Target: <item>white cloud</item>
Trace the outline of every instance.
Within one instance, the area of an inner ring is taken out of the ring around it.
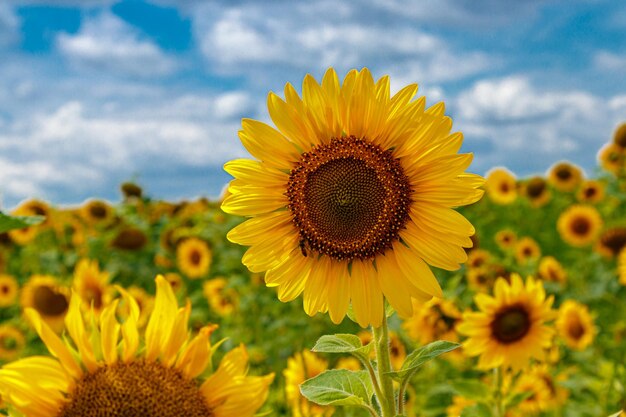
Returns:
[[[612,71],[618,71],[623,72],[626,67],[626,54],[621,55],[608,51],[603,50],[595,53],[593,60],[595,67],[601,70]]]
[[[142,38],[136,29],[110,13],[103,13],[84,22],[79,32],[75,35],[64,33],[57,36],[57,45],[62,54],[74,62],[84,66],[89,66],[102,71],[108,71],[146,77],[167,75],[173,73],[177,68],[176,62],[159,49],[157,45],[150,41]]]
[[[0,46],[4,46],[9,45],[15,42],[19,37],[18,33],[19,25],[19,20],[13,10],[8,4],[0,3]]]

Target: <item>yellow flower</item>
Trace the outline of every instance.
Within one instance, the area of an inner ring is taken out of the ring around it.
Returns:
[[[589,203],[594,204],[600,202],[604,199],[605,195],[605,183],[598,180],[590,180],[592,179],[583,181],[577,192],[577,199],[582,203]]]
[[[626,164],[626,151],[617,145],[613,143],[608,143],[600,149],[597,157],[600,163],[601,167],[607,171],[616,175],[622,171],[623,171]]]
[[[109,273],[105,271],[100,271],[97,260],[81,259],[77,264],[74,271],[73,288],[74,292],[83,300],[83,310],[86,311],[93,308],[96,315],[99,316],[100,312],[110,303],[113,297],[113,289],[109,284],[110,277]]]
[[[618,267],[619,283],[625,286],[626,286],[626,248],[622,250],[618,258]]]
[[[526,197],[532,206],[536,208],[544,206],[551,198],[551,194],[546,181],[543,177],[535,176],[526,181],[522,185],[522,192]]]
[[[522,265],[535,261],[539,259],[541,255],[541,250],[539,246],[535,240],[530,237],[523,237],[517,241],[515,248],[515,256],[518,263]]]
[[[556,324],[559,334],[568,347],[577,350],[583,350],[593,342],[596,331],[593,324],[593,320],[586,306],[573,300],[566,300],[561,306]]]
[[[517,236],[514,232],[509,229],[504,229],[497,232],[495,236],[495,240],[497,245],[502,249],[507,250],[512,248],[516,246],[517,240]]]
[[[464,397],[455,395],[452,400],[452,404],[446,408],[446,413],[447,417],[459,417],[462,413],[465,408],[473,405],[477,402],[474,400],[468,399]]]
[[[413,100],[417,85],[406,86],[391,98],[388,76],[375,82],[367,69],[350,71],[340,84],[334,69],[328,69],[320,85],[310,74],[304,78],[302,100],[290,84],[285,87],[285,101],[271,92],[268,99],[269,113],[277,129],[255,120],[243,119],[239,138],[256,160],[236,160],[225,164],[225,170],[234,176],[222,206],[224,212],[252,217],[228,233],[229,240],[249,247],[242,261],[252,272],[265,272],[266,285],[277,288],[280,301],[291,301],[303,293],[305,312],[312,316],[319,312],[328,312],[334,324],[342,321],[351,302],[358,324],[379,326],[383,319],[383,296],[404,317],[412,314],[412,298],[423,299],[442,295],[441,289],[428,264],[452,271],[467,259],[463,247],[470,247],[475,228],[452,208],[476,202],[482,196],[480,176],[464,172],[472,160],[472,154],[457,154],[462,142],[462,133],[451,133],[451,119],[446,117],[441,103],[424,110],[425,97]]]
[[[130,305],[131,313],[123,323],[118,322],[115,314],[118,300],[105,308],[98,322],[94,317],[83,319],[80,298],[72,297],[66,321],[69,337],[64,341],[56,335],[33,309],[27,310],[27,314],[53,357],[38,356],[22,359],[4,366],[0,371],[0,393],[5,402],[27,417],[52,417],[120,415],[140,415],[166,417],[251,417],[264,403],[273,375],[261,377],[247,376],[247,356],[245,348],[241,346],[227,353],[216,370],[210,376],[197,380],[210,364],[213,349],[208,338],[215,326],[206,326],[190,340],[187,325],[191,309],[190,303],[179,309],[172,289],[162,276],[156,278],[157,287],[156,304],[145,333],[143,349],[139,347],[141,340],[137,327],[139,312],[137,305],[129,294],[122,290],[123,297]]]
[[[561,385],[566,378],[566,374],[554,374],[550,372],[546,364],[534,364],[528,372],[528,374],[541,381],[545,384],[548,389],[548,397],[545,401],[543,410],[547,409],[559,407],[563,405],[566,401],[568,396],[568,390]]]
[[[502,278],[497,279],[494,290],[494,296],[479,294],[475,296],[474,300],[480,312],[464,312],[462,322],[458,328],[459,333],[469,336],[464,343],[464,352],[470,356],[480,355],[478,366],[483,370],[502,366],[506,368],[521,369],[526,365],[531,357],[538,358],[543,357],[543,349],[549,347],[554,330],[545,323],[553,318],[551,307],[553,300],[552,296],[547,298],[542,283],[529,277],[525,284],[519,276],[513,273],[510,284]]]
[[[613,140],[612,142],[619,147],[624,150],[626,150],[626,123],[621,123],[616,129],[613,135]]]
[[[573,246],[580,247],[589,245],[595,241],[602,227],[603,221],[598,211],[593,206],[583,205],[572,205],[561,214],[557,221],[557,229],[562,239],[567,243]]]
[[[516,408],[524,415],[534,415],[549,408],[551,396],[550,389],[543,378],[541,378],[531,373],[523,373],[516,382],[512,392],[519,393],[531,393],[528,397],[518,404]]]
[[[403,363],[406,358],[406,349],[398,334],[393,331],[389,331],[389,345],[390,357],[392,368],[397,370],[400,369]]]
[[[39,275],[37,274],[30,277],[22,289],[20,299],[20,304],[23,310],[35,309],[44,321],[57,332],[61,332],[63,328],[65,316],[69,306],[69,289],[60,283],[57,278],[49,275]]]
[[[191,237],[183,240],[177,245],[176,258],[178,267],[183,274],[192,279],[197,279],[206,275],[209,270],[212,258],[212,253],[206,242],[196,237]]]
[[[209,304],[212,310],[221,316],[229,316],[237,307],[238,296],[236,292],[233,288],[227,288],[227,281],[222,277],[208,280],[203,283],[203,293]]]
[[[504,168],[494,168],[488,172],[485,185],[486,191],[491,200],[497,204],[504,205],[510,204],[516,200],[517,196],[517,185],[515,176],[511,172]]]
[[[409,337],[423,345],[438,340],[445,340],[454,342],[458,341],[458,337],[456,329],[461,320],[461,313],[452,301],[437,298],[434,298],[422,304],[417,304],[414,309],[414,315],[403,322],[402,326],[407,333]]]
[[[325,417],[330,416],[334,413],[332,407],[322,407],[309,401],[301,395],[299,386],[306,380],[316,376],[328,369],[328,362],[308,350],[304,350],[287,359],[287,368],[282,372],[285,379],[285,392],[288,405],[291,409],[293,417]]]
[[[129,286],[126,290],[130,295],[139,308],[140,313],[137,323],[138,328],[143,328],[146,324],[154,308],[155,302],[154,297],[147,293],[143,288],[136,286]],[[131,312],[129,303],[122,300],[118,307],[118,314],[124,318],[128,317]]]
[[[80,213],[85,222],[91,225],[105,225],[110,223],[114,217],[114,212],[112,207],[104,201],[93,199],[84,203],[80,209]]]
[[[466,265],[469,268],[479,268],[485,264],[490,260],[491,255],[489,251],[482,249],[473,249],[468,255],[468,259]]]
[[[468,283],[469,287],[474,291],[479,292],[489,292],[493,286],[495,281],[496,277],[491,269],[487,267],[482,267],[478,268],[473,268],[468,270],[466,276]]]
[[[352,356],[347,356],[345,357],[341,357],[337,362],[334,369],[345,369],[355,371],[361,370],[362,366],[361,362],[356,358]]]
[[[549,182],[559,191],[567,192],[574,191],[579,185],[583,179],[583,175],[581,169],[571,163],[564,161],[557,163],[551,167],[548,173]]]
[[[606,229],[601,234],[599,238],[595,250],[607,258],[615,258],[626,246],[626,227],[619,226]]]
[[[11,305],[15,303],[17,296],[19,285],[16,280],[13,276],[4,274],[0,274],[0,307],[6,307]]]
[[[23,332],[14,326],[9,324],[0,324],[0,361],[12,360],[19,356],[26,344],[26,341]]]
[[[111,246],[117,249],[125,250],[130,251],[137,251],[143,248],[147,243],[148,239],[145,233],[139,229],[135,227],[126,226],[121,229],[114,238],[111,242]]]
[[[10,230],[8,234],[12,241],[18,245],[23,246],[29,243],[37,236],[38,232],[43,225],[44,224],[32,226],[24,228]],[[45,211],[43,205],[35,204],[30,204],[34,201],[28,201],[19,205],[11,214],[15,216],[30,216],[41,215],[48,216],[47,205]]]
[[[170,285],[175,293],[179,292],[183,285],[182,277],[177,273],[174,272],[164,273],[164,277],[166,280]]]
[[[538,269],[538,274],[540,278],[546,281],[552,281],[560,283],[564,283],[567,279],[567,272],[559,262],[553,256],[547,256],[542,258],[539,264]]]

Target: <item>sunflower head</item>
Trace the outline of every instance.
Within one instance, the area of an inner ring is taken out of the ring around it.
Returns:
[[[574,191],[580,184],[583,178],[583,174],[581,169],[570,162],[564,161],[557,163],[550,168],[548,174],[548,179],[553,186],[560,191],[567,192]]]
[[[375,82],[367,69],[350,71],[341,83],[333,69],[328,69],[320,84],[308,74],[304,79],[301,98],[290,84],[285,85],[284,99],[271,92],[268,98],[269,114],[276,128],[254,120],[244,119],[239,136],[244,146],[256,159],[230,161],[224,169],[235,178],[230,184],[222,205],[224,212],[252,217],[228,233],[229,241],[250,246],[242,261],[253,272],[265,272],[266,285],[277,287],[279,300],[289,301],[304,293],[304,309],[310,315],[327,311],[335,324],[343,319],[351,302],[359,325],[381,325],[383,310],[383,295],[402,315],[411,316],[413,299],[425,299],[442,292],[427,264],[451,270],[467,259],[462,247],[471,247],[475,228],[452,208],[476,202],[482,195],[482,178],[464,172],[473,157],[469,154],[457,154],[462,141],[461,133],[451,133],[451,119],[445,116],[443,103],[425,109],[425,97],[413,100],[418,86],[410,84],[391,97],[389,76]]]
[[[220,277],[207,280],[203,283],[203,293],[209,304],[211,310],[222,316],[229,316],[236,310],[238,303],[238,295],[234,288],[228,287],[226,279]]]
[[[141,187],[136,183],[131,181],[127,181],[120,185],[120,189],[125,199],[139,199],[142,197],[143,191]]]
[[[178,267],[183,274],[192,279],[197,279],[205,276],[208,272],[211,264],[212,256],[212,252],[208,245],[204,240],[194,237],[189,237],[179,242],[176,249],[176,258]]]
[[[26,339],[23,332],[16,327],[10,324],[0,324],[0,361],[8,361],[17,358],[22,352],[26,344]]]
[[[90,225],[107,225],[112,222],[115,215],[112,207],[107,202],[100,200],[92,199],[83,204],[80,209],[80,213],[85,222],[86,222]]]
[[[573,300],[568,300],[563,303],[559,309],[558,318],[556,322],[556,326],[559,334],[568,347],[577,350],[583,350],[593,342],[596,331],[591,314],[586,306]]]
[[[111,242],[111,246],[118,249],[129,251],[137,251],[143,248],[147,243],[148,239],[145,233],[141,230],[135,227],[124,227],[119,231]]]
[[[106,307],[98,320],[92,315],[85,320],[81,311],[81,300],[73,296],[66,320],[68,336],[63,340],[54,333],[35,310],[27,309],[27,314],[53,357],[30,357],[11,363],[0,369],[0,394],[15,410],[28,416],[65,417],[86,417],[108,415],[124,416],[137,415],[168,417],[224,417],[237,416],[252,417],[265,401],[273,375],[259,377],[247,376],[247,354],[243,345],[227,353],[211,376],[199,378],[209,367],[213,350],[209,338],[216,326],[205,326],[194,338],[189,338],[188,321],[191,310],[190,303],[179,309],[172,289],[164,278],[160,276],[156,278],[157,288],[156,302],[144,336],[140,337],[137,326],[139,308],[133,297],[120,288],[124,301],[129,304],[130,312],[126,320],[120,323],[115,314],[119,299]]]
[[[529,237],[523,237],[517,241],[515,248],[515,256],[518,263],[522,265],[537,261],[541,255],[541,249],[538,244],[533,238]]]
[[[620,226],[608,228],[602,232],[597,242],[596,249],[599,253],[608,258],[615,258],[626,246],[626,227]]]
[[[549,201],[551,196],[547,181],[543,177],[535,176],[526,181],[522,185],[522,192],[531,204],[532,206],[537,208],[543,206]]]
[[[517,189],[517,181],[515,176],[511,172],[504,168],[499,167],[493,169],[487,174],[485,186],[488,195],[491,200],[497,204],[505,205],[510,204],[516,200],[518,194]]]
[[[16,279],[12,275],[0,274],[0,307],[6,307],[14,304],[16,300],[19,288],[19,284],[18,284]]]
[[[404,329],[411,338],[423,345],[430,343],[437,340],[444,340],[456,342],[458,338],[456,330],[457,325],[460,324],[461,314],[455,304],[451,301],[438,298],[434,298],[424,303],[416,303],[413,316],[404,321],[402,325]]]
[[[542,283],[529,277],[525,284],[519,276],[514,274],[509,283],[501,277],[497,280],[494,289],[494,295],[478,294],[474,299],[480,312],[464,312],[462,322],[458,328],[459,332],[469,337],[464,343],[464,352],[471,356],[480,355],[478,367],[488,369],[500,366],[507,368],[520,369],[526,365],[531,357],[538,358],[542,357],[544,348],[550,347],[554,331],[547,323],[555,315],[551,309],[553,297],[546,297]]]
[[[61,284],[57,278],[49,275],[41,275],[37,274],[30,277],[22,289],[20,299],[20,304],[23,310],[32,309],[36,311],[47,324],[57,332],[61,332],[63,328],[65,316],[68,310],[69,304],[69,288]]]
[[[505,250],[509,250],[515,247],[517,240],[517,234],[509,229],[504,229],[497,232],[494,237],[496,243],[501,249]]]
[[[584,203],[588,203],[595,204],[600,202],[604,199],[605,195],[605,183],[598,180],[590,180],[592,179],[583,181],[577,192],[576,196],[579,202]]]
[[[621,123],[616,129],[613,135],[613,138],[612,143],[613,143],[623,150],[626,150],[626,123]]]
[[[563,212],[559,217],[557,221],[557,229],[562,239],[570,245],[578,247],[588,246],[595,241],[602,227],[603,223],[602,217],[595,207],[588,205],[572,205]]]
[[[545,256],[540,260],[538,268],[538,274],[540,278],[546,281],[551,281],[560,283],[564,283],[567,279],[567,271],[563,267],[559,261],[555,258],[551,256]]]
[[[92,308],[97,315],[111,302],[113,295],[113,287],[109,284],[110,276],[108,272],[100,270],[97,260],[81,259],[77,264],[74,271],[73,288],[75,292],[83,301],[83,309],[86,311]]]
[[[623,171],[626,164],[626,151],[621,147],[613,143],[608,143],[599,150],[597,157],[601,167],[605,170],[616,175],[621,171]]]

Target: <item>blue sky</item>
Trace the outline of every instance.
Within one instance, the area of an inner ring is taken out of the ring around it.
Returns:
[[[567,159],[581,165],[589,176],[594,173],[597,152],[626,114],[626,2],[602,0],[543,1],[458,0],[260,1],[231,0],[195,1],[18,0],[0,2],[0,208],[9,209],[27,197],[39,197],[57,204],[77,204],[90,197],[119,200],[118,184],[134,178],[154,197],[175,200],[200,196],[217,197],[229,178],[221,169],[228,159],[247,156],[236,137],[242,116],[268,120],[265,104],[268,91],[281,93],[287,81],[299,87],[306,72],[319,79],[328,66],[334,66],[341,75],[351,68],[369,67],[376,78],[389,73],[393,90],[417,81],[429,104],[444,100],[455,129],[465,133],[464,150],[476,154],[471,170],[483,174],[494,166],[505,166],[520,176],[544,172],[556,161]]]

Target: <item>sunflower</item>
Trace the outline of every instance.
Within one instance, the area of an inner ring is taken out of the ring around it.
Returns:
[[[285,391],[287,403],[291,409],[293,417],[330,417],[333,413],[333,408],[320,406],[309,401],[300,394],[300,384],[306,380],[314,377],[327,370],[328,366],[327,361],[321,358],[314,353],[308,350],[301,351],[303,352],[298,352],[287,360],[287,368],[282,372],[285,379]]]
[[[469,286],[473,291],[480,292],[489,292],[493,286],[495,281],[496,277],[491,269],[487,267],[482,267],[478,268],[473,268],[468,270],[466,276],[467,281]]]
[[[4,274],[0,274],[0,307],[6,307],[11,305],[15,303],[17,296],[19,285],[16,280],[13,276]]]
[[[626,249],[622,249],[619,256],[618,257],[618,268],[619,280],[620,284],[626,286]]]
[[[480,312],[464,312],[458,331],[469,338],[463,343],[465,353],[470,356],[480,355],[478,366],[484,370],[501,366],[521,369],[526,365],[531,357],[540,358],[544,353],[543,349],[550,346],[554,330],[545,323],[553,318],[552,306],[553,296],[547,298],[541,281],[536,281],[531,277],[524,283],[518,274],[512,274],[510,285],[504,278],[499,278],[496,282],[493,296],[478,294],[474,298]]]
[[[357,322],[362,326],[382,324],[383,295],[402,316],[412,315],[412,298],[423,299],[442,295],[441,288],[428,265],[454,271],[468,257],[462,247],[470,247],[475,228],[452,208],[473,203],[483,195],[481,176],[464,172],[472,160],[472,154],[456,154],[462,142],[462,133],[450,133],[451,119],[445,116],[442,102],[424,111],[425,97],[412,101],[418,86],[409,85],[390,98],[389,76],[375,82],[367,69],[350,71],[340,84],[334,69],[328,69],[320,86],[310,74],[304,78],[302,100],[290,84],[285,87],[285,101],[271,92],[268,99],[269,113],[277,129],[255,120],[244,119],[239,136],[243,144],[257,160],[236,160],[225,164],[225,170],[235,177],[222,206],[224,212],[253,217],[228,232],[229,241],[250,246],[242,261],[253,272],[265,272],[266,285],[278,288],[278,299],[287,302],[304,293],[304,309],[309,316],[328,311],[334,324],[341,322],[351,302]]]
[[[425,303],[416,303],[413,316],[403,322],[402,326],[410,338],[424,345],[437,340],[445,340],[454,342],[458,341],[458,335],[455,329],[461,320],[461,313],[452,301],[437,298],[433,298]]]
[[[562,239],[567,243],[573,246],[580,247],[589,245],[595,241],[602,227],[603,221],[597,209],[592,206],[586,205],[572,205],[561,214],[557,221],[557,229]]]
[[[143,248],[147,243],[148,239],[145,233],[141,230],[135,227],[128,226],[121,229],[113,239],[111,242],[111,246],[118,249],[129,251],[137,251]]]
[[[551,195],[547,182],[544,178],[539,176],[536,176],[529,179],[523,183],[521,189],[523,195],[527,198],[531,205],[536,208],[544,206],[550,199]]]
[[[528,393],[529,395],[515,407],[525,415],[535,415],[549,408],[551,396],[550,389],[544,379],[537,376],[531,373],[523,373],[517,380],[513,389],[513,392],[518,393]]]
[[[504,229],[497,232],[494,237],[497,245],[504,250],[508,250],[514,248],[517,242],[517,234],[509,229]]]
[[[515,176],[511,172],[504,168],[499,167],[491,170],[487,173],[485,186],[487,193],[491,200],[497,204],[504,205],[510,204],[516,200],[517,196],[517,184]]]
[[[608,143],[599,150],[597,157],[602,168],[611,173],[616,175],[623,171],[626,163],[626,152],[620,147],[613,143]]]
[[[623,150],[626,150],[626,123],[621,123],[616,129],[613,135],[613,138],[612,143],[613,143]]]
[[[208,302],[211,309],[221,316],[228,316],[237,308],[238,300],[237,292],[232,288],[227,287],[227,283],[226,279],[220,277],[205,281],[203,284],[203,293]]]
[[[0,324],[0,361],[12,360],[20,355],[26,344],[24,333],[14,326],[9,324]]]
[[[523,237],[517,241],[515,248],[515,255],[516,259],[519,264],[524,265],[530,262],[533,262],[539,259],[541,255],[541,249],[535,240],[530,237]]]
[[[406,349],[402,341],[397,333],[393,331],[389,331],[389,347],[391,364],[393,369],[400,369],[403,363],[406,358]]]
[[[176,258],[178,267],[183,274],[192,279],[197,279],[203,277],[208,273],[212,258],[212,253],[207,243],[199,238],[194,237],[190,237],[183,240],[177,245],[176,254]]]
[[[619,227],[615,227],[609,228],[602,232],[597,242],[596,249],[600,254],[608,258],[615,258],[626,246],[626,227],[617,226]]]
[[[109,272],[101,271],[96,260],[82,259],[76,265],[74,270],[73,289],[83,302],[82,308],[86,311],[92,307],[97,317],[100,313],[113,299],[113,287],[109,284],[110,278]]]
[[[579,202],[584,203],[588,203],[595,204],[600,202],[604,199],[605,195],[605,183],[598,180],[590,180],[592,179],[583,181],[577,192],[576,196]]]
[[[596,330],[594,326],[592,318],[587,307],[573,300],[566,300],[559,309],[558,318],[556,322],[556,326],[559,334],[568,347],[577,350],[583,350],[593,342],[595,336]]]
[[[568,395],[568,390],[561,385],[566,379],[566,375],[562,373],[560,374],[554,374],[551,372],[546,364],[534,364],[528,372],[528,374],[544,382],[548,390],[549,395],[545,403],[545,408],[548,409],[562,406],[566,402]]]
[[[8,235],[15,244],[23,246],[29,243],[37,236],[38,232],[43,225],[42,224],[8,231]],[[12,215],[17,216],[36,216],[41,208],[38,204],[31,206],[28,201],[27,202],[20,204],[16,209],[11,212]]]
[[[581,169],[573,164],[565,161],[554,164],[549,170],[548,175],[549,182],[558,190],[564,192],[569,192],[575,190],[579,185],[583,179],[583,175]]]
[[[143,288],[136,286],[131,286],[126,289],[126,291],[133,299],[134,303],[138,305],[140,314],[137,320],[137,327],[142,328],[146,325],[155,306],[155,301],[154,297],[146,292]],[[123,300],[118,306],[118,314],[124,318],[128,317],[131,312],[129,303],[128,303]]]
[[[567,272],[555,257],[550,256],[546,256],[541,259],[539,263],[538,270],[538,274],[540,278],[546,281],[551,281],[560,283],[564,283],[567,279]]]
[[[86,222],[91,225],[107,225],[113,220],[114,216],[113,208],[106,202],[101,200],[92,199],[83,204],[80,209],[80,214],[85,221]]]
[[[179,309],[172,289],[162,276],[156,278],[157,287],[156,304],[145,333],[145,346],[139,350],[140,339],[137,327],[139,311],[131,296],[122,290],[123,297],[131,306],[131,313],[123,323],[118,322],[115,315],[117,300],[105,308],[98,323],[93,315],[84,321],[81,312],[81,300],[73,296],[66,322],[69,335],[74,343],[59,338],[33,309],[26,312],[54,358],[37,356],[16,361],[0,368],[0,394],[14,409],[28,417],[110,416],[135,415],[155,416],[250,417],[264,404],[273,375],[260,377],[246,376],[248,359],[245,348],[241,346],[225,354],[218,368],[209,376],[200,381],[196,378],[204,373],[210,363],[213,350],[208,338],[215,326],[205,326],[193,339],[189,340],[187,323],[191,310],[190,303]]]
[[[65,316],[69,306],[69,289],[58,281],[58,279],[50,275],[41,275],[37,274],[30,277],[22,289],[20,299],[20,304],[23,310],[34,309],[48,325],[57,332],[61,332],[63,328]]]
[[[490,252],[486,250],[482,249],[476,249],[471,251],[468,255],[468,259],[466,264],[468,268],[478,268],[486,264],[490,260],[491,256]]]
[[[166,280],[170,285],[175,293],[179,292],[183,286],[183,281],[181,275],[175,272],[164,273],[163,275]]]

